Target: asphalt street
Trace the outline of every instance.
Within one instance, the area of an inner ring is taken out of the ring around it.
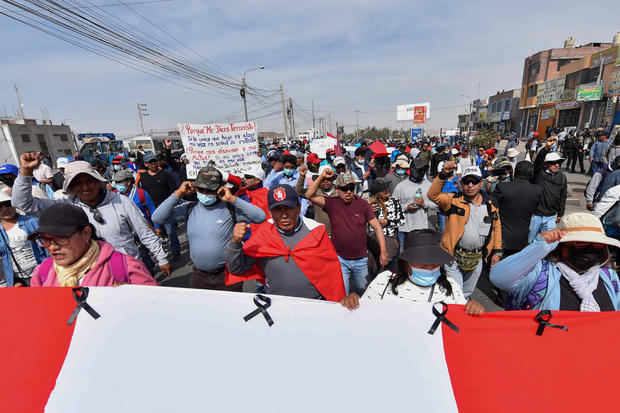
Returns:
[[[179,224],[178,232],[181,244],[181,259],[172,263],[173,272],[170,278],[162,278],[161,274],[158,275],[158,281],[164,286],[179,287],[189,287],[190,278],[192,270],[192,265],[189,255],[187,238],[184,224]],[[571,173],[562,168],[562,172],[566,174],[568,181],[568,196],[566,206],[566,213],[579,212],[586,212],[585,203],[584,190],[589,178],[586,174]],[[497,311],[502,309],[498,306],[481,291],[477,288],[472,297],[482,303],[488,311]],[[253,292],[255,287],[254,281],[249,281],[244,284],[244,291],[249,292]],[[524,142],[521,142],[517,149],[521,152],[518,159],[522,161],[525,157],[525,151]],[[500,153],[503,153],[504,147],[507,141],[502,141],[500,148]],[[586,170],[589,166],[589,163],[586,159],[585,164]],[[431,216],[431,223],[435,222],[436,218]],[[211,246],[204,246],[204,248],[211,248]]]

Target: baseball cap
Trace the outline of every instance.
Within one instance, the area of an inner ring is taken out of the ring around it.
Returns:
[[[194,182],[194,186],[203,189],[214,191],[218,190],[222,184],[222,174],[216,169],[212,167],[204,167],[199,170],[197,177]]]
[[[551,152],[547,154],[544,159],[544,163],[551,162],[555,162],[557,161],[562,162],[566,159],[562,157],[556,152]]]
[[[47,234],[55,236],[65,236],[79,228],[84,227],[89,225],[89,221],[85,212],[79,207],[72,204],[64,203],[55,203],[43,211],[39,218],[39,228],[28,236],[28,241],[36,238],[42,234]]]
[[[320,164],[321,162],[316,153],[310,153],[307,157],[306,159],[308,163],[316,164]]]
[[[295,208],[300,202],[297,194],[294,188],[288,185],[279,185],[269,190],[268,195],[268,207],[270,210],[278,206],[283,205],[291,208]]]
[[[67,191],[70,185],[74,178],[81,174],[86,174],[101,182],[107,182],[94,168],[91,164],[85,161],[75,161],[69,163],[65,168],[65,180],[63,184],[63,191]]]
[[[267,156],[267,159],[269,162],[274,161],[281,161],[282,159],[280,153],[274,150],[274,151],[269,152]]]
[[[469,146],[465,145],[463,145],[461,149],[462,152],[467,151],[471,150],[470,149]]]
[[[67,158],[64,158],[60,157],[62,158],[57,158],[57,166],[60,170],[60,168],[65,168],[69,161]]]
[[[119,182],[128,179],[133,179],[133,173],[129,170],[125,169],[117,172],[114,174],[113,179],[115,182]]]
[[[264,182],[265,177],[265,173],[261,166],[259,165],[255,165],[250,168],[244,172],[244,175],[249,175],[259,179]]]
[[[118,155],[119,156],[115,156],[112,161],[112,164],[120,164],[123,158],[122,156]]]
[[[385,181],[381,180],[376,180],[371,183],[369,187],[369,191],[371,195],[374,195],[380,192],[382,192],[389,188],[389,184]]]
[[[482,174],[479,168],[475,166],[472,166],[465,168],[462,175],[462,179],[468,176],[472,176],[476,177],[480,180],[482,180]]]
[[[335,167],[341,165],[346,165],[346,162],[344,158],[340,156],[339,156],[334,159],[333,164]]]
[[[452,155],[455,155],[460,153],[458,149],[454,148],[452,148],[451,151]]]
[[[151,152],[149,152],[144,155],[143,160],[145,163],[149,163],[155,161],[156,159],[156,155]]]
[[[507,156],[510,158],[514,158],[518,156],[520,152],[516,149],[514,148],[509,148],[507,151]]]
[[[0,174],[12,174],[16,176],[18,175],[18,170],[17,166],[10,164],[6,164],[1,166],[0,167]]]
[[[11,195],[9,195],[9,193],[3,190],[0,190],[0,203],[2,202],[11,201]]]
[[[326,150],[326,155],[331,153],[335,153],[335,150],[332,148],[330,148]]]
[[[344,187],[351,184],[355,184],[356,182],[354,177],[352,173],[350,172],[346,172],[339,174],[337,178],[335,183],[337,187]]]

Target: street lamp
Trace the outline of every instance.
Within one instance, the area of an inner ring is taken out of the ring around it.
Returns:
[[[246,73],[256,70],[262,70],[266,67],[264,66],[260,66],[255,68],[244,71],[242,79],[242,87],[240,91],[240,94],[243,99],[244,106],[245,120],[247,123],[248,119],[247,109],[246,96]]]
[[[461,95],[461,97],[464,97],[469,98],[469,108],[467,128],[468,134],[468,138],[469,140],[471,121],[472,103],[472,97],[467,95]]]

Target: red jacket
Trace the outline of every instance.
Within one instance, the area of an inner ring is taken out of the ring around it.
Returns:
[[[252,235],[243,245],[243,253],[247,256],[258,258],[281,256],[292,257],[297,265],[324,298],[329,301],[340,301],[345,295],[344,283],[339,260],[335,249],[328,236],[324,225],[308,219],[304,219],[305,225],[312,231],[291,250],[285,245],[273,223],[267,222],[257,225],[252,225]],[[231,274],[226,269],[226,286],[250,279],[258,279],[265,284],[265,275],[258,261],[245,274]]]
[[[247,197],[250,203],[260,208],[265,212],[267,219],[271,216],[268,206],[268,195],[269,189],[264,187],[254,190],[248,190],[247,187],[242,187],[236,194],[237,197]]]

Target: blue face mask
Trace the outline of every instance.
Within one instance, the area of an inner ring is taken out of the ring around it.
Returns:
[[[410,276],[411,281],[415,284],[420,286],[427,287],[432,285],[436,282],[440,275],[440,266],[432,270],[415,268],[411,266],[412,270],[412,274]]]
[[[401,176],[405,175],[406,171],[405,169],[397,169],[395,170],[396,174]]]
[[[119,193],[125,193],[127,190],[127,186],[123,184],[115,184],[115,188],[117,189]]]
[[[293,175],[295,171],[294,169],[284,169],[284,175],[288,177],[294,176]]]
[[[199,201],[202,205],[209,206],[210,206],[217,202],[218,199],[216,195],[213,195],[203,194],[199,192],[198,191],[197,196],[197,197]]]
[[[115,164],[114,163],[113,168],[116,171],[120,171],[121,169],[121,165],[119,164]]]
[[[136,161],[136,158],[129,158],[129,161],[133,163],[137,162]]]

